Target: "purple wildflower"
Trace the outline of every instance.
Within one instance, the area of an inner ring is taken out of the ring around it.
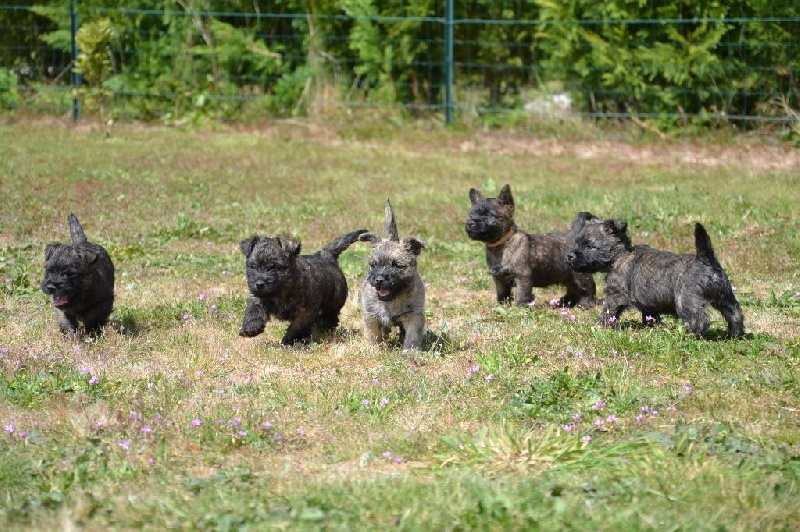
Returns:
[[[193,418],[191,422],[191,426],[193,427],[197,427],[202,425],[202,420],[199,418]]]
[[[611,414],[606,418],[606,422],[611,423],[613,423],[617,421],[617,417],[615,414]]]
[[[387,406],[389,402],[389,399],[384,397],[380,401],[380,407],[383,408]]]
[[[127,451],[129,450],[131,441],[129,440],[119,440],[118,444],[123,450]]]
[[[15,426],[11,423],[9,423],[5,425],[5,431],[9,434],[13,434],[15,430]]]
[[[598,409],[599,410],[604,408],[606,403],[604,401],[600,400],[598,400],[593,406],[594,409]]]
[[[98,379],[97,375],[92,375],[92,376],[88,382],[91,385],[97,384],[99,381],[99,377]]]
[[[592,442],[592,436],[588,435],[586,435],[580,440],[584,443],[589,443],[591,440]]]

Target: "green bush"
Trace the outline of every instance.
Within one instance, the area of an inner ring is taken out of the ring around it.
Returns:
[[[19,97],[17,91],[17,76],[9,69],[0,68],[0,109],[15,109],[20,103]]]

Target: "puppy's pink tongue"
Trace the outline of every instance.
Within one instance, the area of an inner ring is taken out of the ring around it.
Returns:
[[[62,295],[55,298],[54,297],[53,303],[55,307],[60,307],[64,306],[68,303],[68,299],[67,296]]]
[[[383,288],[378,290],[378,295],[382,297],[385,297],[389,295],[391,291],[385,288]]]

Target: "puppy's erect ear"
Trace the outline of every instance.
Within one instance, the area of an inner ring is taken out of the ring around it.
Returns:
[[[401,240],[401,244],[410,252],[415,255],[419,255],[424,245],[423,241],[416,237],[406,237]]]
[[[58,243],[50,243],[46,245],[44,254],[45,256],[45,261],[49,260],[53,254],[55,252],[59,249],[65,245]]]
[[[247,257],[249,257],[259,239],[258,235],[254,235],[250,237],[241,241],[239,247],[243,254]]]
[[[368,242],[375,246],[380,240],[378,236],[370,232],[359,235],[358,240],[364,242]]]
[[[98,254],[91,250],[78,248],[77,252],[78,256],[83,260],[84,260],[86,264],[91,264],[95,262],[98,258]]]
[[[483,194],[479,191],[474,188],[470,188],[469,195],[470,200],[472,204],[474,204],[484,198]]]
[[[514,206],[514,201],[509,184],[506,184],[501,190],[496,199],[501,203],[511,208],[513,212]]]
[[[275,238],[282,249],[285,255],[289,257],[296,256],[300,253],[301,247],[301,241],[295,238],[279,236]]]
[[[627,223],[623,221],[611,219],[604,222],[604,229],[609,233],[617,235],[622,236],[626,234],[627,227]]]

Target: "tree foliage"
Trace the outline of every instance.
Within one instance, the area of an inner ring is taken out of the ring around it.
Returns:
[[[232,118],[256,112],[278,115],[301,112],[312,88],[335,83],[336,97],[350,102],[441,109],[444,77],[444,0],[396,0],[127,0],[123,6],[107,0],[82,0],[76,3],[81,31],[102,41],[80,45],[103,53],[81,55],[77,66],[90,83],[101,83],[130,114],[137,118],[176,117],[198,114]],[[454,56],[457,92],[463,100],[469,93],[482,109],[520,108],[528,97],[556,89],[568,92],[581,111],[603,115],[665,116],[674,123],[695,116],[734,117],[743,115],[779,113],[774,102],[777,96],[789,107],[798,108],[800,7],[795,0],[681,0],[676,2],[657,0],[472,0],[456,3],[455,45]],[[62,75],[70,63],[70,0],[18,2],[0,13],[0,31],[6,29],[10,46],[0,46],[0,66],[13,70],[20,85],[32,88],[64,85],[70,78]],[[107,24],[109,33],[100,32],[98,24]]]

